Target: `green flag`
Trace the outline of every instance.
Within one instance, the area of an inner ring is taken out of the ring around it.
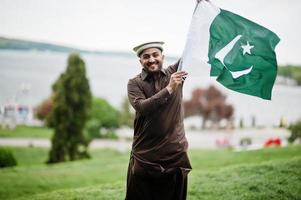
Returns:
[[[190,29],[189,37],[187,42],[186,47],[191,49],[191,39],[195,45],[198,40],[200,48],[207,49],[200,54],[201,58],[207,52],[207,60],[211,67],[210,75],[216,77],[218,82],[230,89],[239,92],[259,97],[270,100],[272,90],[277,74],[277,66],[276,55],[274,50],[280,39],[276,34],[262,26],[240,16],[225,10],[220,9],[216,7],[209,2],[201,1],[196,8]],[[198,22],[201,26],[202,30],[192,26],[198,26]],[[183,59],[189,59],[186,53]],[[192,38],[196,36],[198,39]],[[182,64],[186,63],[182,60]],[[198,36],[195,34],[201,34]]]

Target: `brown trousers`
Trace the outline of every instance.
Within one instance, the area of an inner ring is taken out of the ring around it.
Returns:
[[[162,173],[158,174],[158,173],[155,174],[143,168],[136,163],[133,166],[133,160],[131,159],[128,170],[127,181],[127,187],[126,196],[125,200],[186,200],[187,190],[187,175],[183,175],[182,170],[176,170],[176,172],[172,174]]]

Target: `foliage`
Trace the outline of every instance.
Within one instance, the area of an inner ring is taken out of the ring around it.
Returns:
[[[46,119],[48,115],[51,111],[53,106],[53,98],[52,100],[53,96],[49,97],[40,103],[35,109],[35,116],[39,119],[43,121],[46,120]]]
[[[101,125],[101,127],[108,128],[116,128],[119,126],[118,119],[118,112],[109,102],[102,98],[94,97],[92,103],[91,118],[93,119],[97,119]]]
[[[85,126],[85,131],[84,133],[89,142],[89,143],[95,138],[99,138],[100,136],[100,129],[101,125],[97,119],[91,119],[89,120],[88,120]]]
[[[127,97],[126,96],[123,100],[121,107],[120,116],[120,125],[124,125],[129,127],[133,127],[134,120],[135,116],[133,112],[131,112],[130,105],[129,101]]]
[[[199,115],[203,117],[203,121],[202,128],[206,128],[206,123],[208,120],[210,121],[215,125],[219,126],[219,122],[223,119],[226,119],[229,123],[232,119],[233,113],[234,113],[234,109],[232,105],[226,104],[226,96],[222,94],[223,93],[213,86],[210,86],[206,89],[198,88],[194,90],[193,90],[191,99],[187,101],[184,101],[184,105],[185,117],[193,116],[195,115]]]
[[[101,128],[101,123],[96,119],[92,119],[87,122],[86,127],[85,134],[88,140],[88,142],[91,142],[94,138],[111,139],[118,139],[118,137],[115,133],[113,128]]]
[[[17,162],[12,152],[8,149],[4,148],[0,148],[0,168],[16,166],[17,164]]]
[[[244,128],[244,122],[243,118],[240,118],[239,123],[239,128]]]
[[[74,160],[86,157],[89,157],[87,150],[87,142],[83,134],[83,130],[90,113],[92,96],[91,94],[88,80],[86,76],[85,64],[78,54],[70,54],[68,60],[68,65],[66,71],[59,76],[58,80],[53,85],[53,107],[50,113],[47,117],[47,123],[49,127],[54,128],[55,132],[52,138],[52,149],[50,150],[48,163],[63,162],[69,160]]]
[[[102,98],[94,97],[92,101],[91,117],[89,121],[87,122],[86,126],[86,130],[88,133],[90,139],[97,138],[116,138],[116,135],[113,133],[113,129],[119,127],[119,123],[118,118],[119,114],[118,112],[109,102]]]
[[[301,121],[300,121],[296,122],[296,123],[289,126],[289,130],[291,131],[291,136],[288,138],[289,142],[293,142],[297,139],[301,139]]]
[[[286,65],[288,66],[283,66],[278,68],[278,75],[279,75],[296,80],[298,85],[301,85],[301,66],[300,66]]]
[[[92,101],[92,105],[91,109],[90,118],[86,124],[85,129],[87,138],[90,142],[94,138],[118,138],[114,133],[113,129],[119,127],[120,121],[120,116],[125,117],[127,117],[127,113],[122,110],[121,115],[119,113],[109,102],[102,98],[97,97],[93,97]],[[37,106],[35,114],[41,120],[45,120],[51,111],[53,102],[51,96],[45,100],[38,106]],[[107,131],[99,132],[103,128],[108,129]],[[123,115],[126,114],[126,116]]]

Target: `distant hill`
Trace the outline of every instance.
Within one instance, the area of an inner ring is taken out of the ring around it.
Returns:
[[[120,52],[100,51],[90,51],[71,47],[53,44],[48,43],[31,41],[19,39],[15,39],[3,37],[0,37],[0,51],[1,49],[12,50],[22,50],[26,51],[31,50],[42,51],[63,52],[69,53],[72,52],[84,53],[95,54],[107,55],[124,56],[134,56],[130,53],[126,52]]]

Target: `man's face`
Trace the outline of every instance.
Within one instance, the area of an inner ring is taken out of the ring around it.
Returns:
[[[156,48],[148,48],[141,53],[140,58],[140,62],[141,64],[148,72],[153,73],[160,71],[162,68],[164,57],[160,49]]]

